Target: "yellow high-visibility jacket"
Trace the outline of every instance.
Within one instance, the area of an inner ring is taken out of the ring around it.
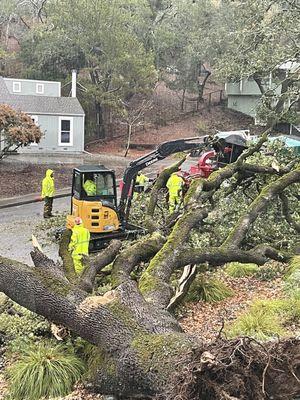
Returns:
[[[87,255],[89,254],[89,247],[90,233],[88,229],[84,228],[83,224],[79,224],[81,225],[75,225],[72,230],[72,234],[71,239],[69,246],[69,250],[72,251],[72,255],[84,254]]]
[[[48,197],[53,197],[55,192],[54,179],[55,178],[51,177],[51,174],[53,174],[53,170],[49,169],[46,171],[46,175],[42,182],[42,191],[41,195],[43,198]]]
[[[168,180],[166,185],[169,191],[169,195],[175,195],[177,196],[181,190],[184,184],[184,180],[175,173],[176,174],[172,174]]]
[[[88,179],[84,182],[83,187],[85,191],[88,196],[95,196],[96,194],[96,185],[93,181]]]
[[[150,179],[146,176],[142,174],[138,175],[137,174],[136,181],[136,185],[139,185],[144,186],[146,182],[150,181],[148,180]]]

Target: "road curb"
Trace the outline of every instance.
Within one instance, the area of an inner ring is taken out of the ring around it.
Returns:
[[[44,201],[40,199],[40,195],[37,193],[33,193],[35,194],[30,194],[13,198],[10,198],[0,199],[0,210],[3,209],[15,207],[23,205],[31,204],[36,203]],[[62,192],[57,194],[53,197],[55,199],[67,197],[71,196],[71,188],[67,189],[62,189],[55,192]],[[116,182],[118,186],[122,179],[117,179]],[[145,174],[149,176],[155,175],[156,174],[150,173]]]
[[[17,198],[13,198],[0,200],[0,209],[3,209],[15,207],[23,205],[41,202],[44,201],[40,199],[38,194],[34,194],[33,196],[32,194],[32,198],[25,199]],[[60,193],[58,194],[53,197],[55,199],[72,196],[71,195],[71,190],[70,190],[66,193]],[[28,196],[29,197],[28,195],[24,196],[24,197]]]

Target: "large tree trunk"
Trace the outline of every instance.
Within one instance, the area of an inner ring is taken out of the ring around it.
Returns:
[[[96,119],[96,134],[97,138],[102,139],[106,138],[103,114],[104,113],[102,105],[96,100],[95,101]]]
[[[173,372],[174,358],[183,356],[186,352],[198,344],[183,333],[177,322],[170,314],[163,310],[159,310],[146,302],[138,291],[136,283],[128,280],[120,285],[115,290],[104,296],[90,296],[75,285],[70,284],[62,274],[54,270],[55,265],[49,262],[36,251],[33,255],[36,267],[30,268],[16,262],[1,258],[0,263],[1,274],[0,287],[10,298],[34,312],[44,316],[55,323],[66,326],[84,339],[97,346],[97,353],[98,365],[94,363],[95,367],[91,374],[91,378],[93,385],[100,393],[129,395],[152,395],[161,391],[169,380]]]
[[[63,238],[60,252],[64,266],[53,262],[37,249],[32,252],[33,268],[0,256],[0,290],[16,302],[58,324],[62,324],[84,339],[96,346],[89,373],[89,379],[93,389],[99,393],[142,398],[195,400],[202,399],[234,400],[238,399],[261,400],[271,396],[275,400],[291,399],[300,393],[299,379],[300,367],[300,344],[297,340],[280,343],[271,343],[264,346],[249,338],[228,341],[218,338],[216,342],[209,345],[183,332],[175,317],[167,311],[173,292],[171,277],[175,270],[190,264],[200,264],[205,262],[214,267],[230,261],[254,262],[261,265],[270,259],[288,260],[291,255],[284,255],[266,243],[249,250],[242,249],[242,244],[251,225],[271,201],[287,187],[300,181],[300,168],[275,170],[270,167],[249,166],[244,161],[257,150],[267,137],[263,137],[257,145],[246,152],[234,163],[212,174],[209,179],[198,179],[193,182],[185,199],[185,209],[170,232],[162,231],[141,239],[120,251],[120,242],[114,241],[88,263],[81,277],[75,278],[66,248],[66,234]],[[241,171],[278,175],[249,206],[221,246],[207,249],[186,249],[185,244],[190,231],[203,223],[210,211],[209,200],[218,189],[224,180]],[[112,262],[111,278],[113,290],[102,296],[90,295],[98,272]],[[138,283],[131,274],[143,262],[146,266]],[[148,209],[148,216],[154,216],[155,198]],[[157,189],[164,183],[168,174],[164,173],[157,183]],[[168,171],[178,168],[178,164]]]
[[[64,325],[83,338],[97,346],[89,375],[89,382],[95,392],[141,398],[153,397],[159,394],[159,399],[175,399],[180,391],[184,400],[199,399],[265,399],[264,392],[273,393],[273,399],[292,399],[291,395],[300,394],[299,382],[297,382],[300,366],[300,343],[296,341],[262,347],[250,339],[228,341],[220,340],[209,346],[183,333],[176,320],[169,313],[146,302],[139,292],[135,282],[126,280],[113,291],[103,296],[89,296],[74,285],[68,284],[58,271],[49,275],[48,268],[54,268],[36,250],[33,257],[37,266],[33,269],[7,259],[0,258],[0,287],[8,296],[29,309],[48,318],[53,322]],[[274,379],[281,382],[285,380],[289,382],[288,391],[286,386],[274,387]],[[293,375],[288,368],[288,364],[293,366]],[[253,364],[248,364],[253,357]]]

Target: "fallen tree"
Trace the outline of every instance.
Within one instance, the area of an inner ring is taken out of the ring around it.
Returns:
[[[258,219],[273,207],[274,202],[284,200],[283,219],[288,215],[289,226],[297,235],[293,213],[282,193],[289,198],[293,195],[294,187],[300,183],[300,167],[297,161],[287,163],[279,168],[266,165],[262,169],[252,158],[266,139],[266,134],[256,146],[250,148],[235,163],[215,172],[207,179],[194,180],[185,198],[183,210],[173,224],[152,233],[121,249],[121,243],[115,240],[101,253],[86,262],[86,268],[81,277],[76,280],[68,255],[65,251],[68,233],[62,238],[60,254],[64,263],[58,264],[51,260],[37,248],[31,253],[34,268],[0,256],[0,290],[16,302],[58,324],[62,324],[81,337],[95,346],[89,376],[90,387],[97,392],[125,397],[192,400],[197,399],[291,399],[300,394],[300,341],[292,340],[262,345],[250,338],[226,340],[219,336],[214,343],[209,345],[197,338],[186,334],[168,308],[174,292],[171,282],[174,273],[188,265],[200,265],[204,263],[214,268],[230,261],[251,262],[262,265],[270,259],[287,261],[293,256],[290,245],[285,248],[274,240],[263,242],[261,233],[259,238],[249,236]],[[250,188],[252,197],[236,216],[231,210],[233,225],[225,234],[217,231],[210,220],[220,216],[216,208],[225,192],[232,193],[229,187],[238,181],[241,187],[255,173],[257,177]],[[111,263],[111,280],[113,289],[101,296],[91,294],[96,284],[96,275]],[[196,234],[201,237],[211,232],[210,246],[193,245],[192,235]],[[151,206],[154,225],[157,196]],[[144,267],[138,278],[136,273],[142,263]]]

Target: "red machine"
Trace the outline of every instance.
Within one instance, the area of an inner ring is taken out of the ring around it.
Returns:
[[[228,155],[226,162],[219,161],[219,154],[214,150],[203,153],[199,159],[196,165],[190,167],[189,174],[190,177],[202,177],[207,178],[215,170],[233,161],[231,159],[232,148],[226,146],[223,151],[223,155]]]
[[[203,154],[202,155],[198,161],[196,165],[190,167],[189,174],[191,176],[195,176],[195,175],[206,178],[212,173],[213,169],[213,160],[216,156],[216,152],[214,151],[210,151]]]

